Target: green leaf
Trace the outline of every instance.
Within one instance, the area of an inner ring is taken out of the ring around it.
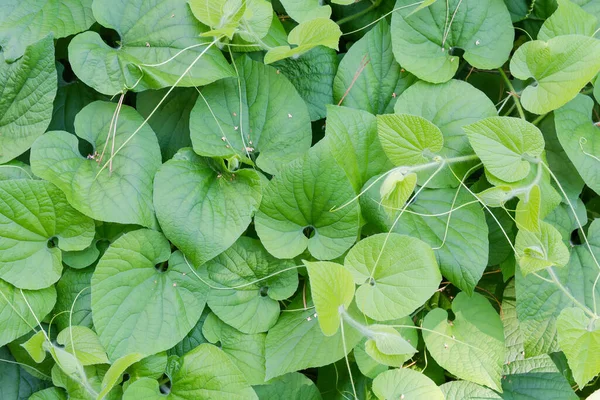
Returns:
[[[214,36],[224,35],[231,39],[236,32],[242,18],[246,10],[248,1],[236,0],[208,1],[196,0],[189,0],[190,9],[194,15],[198,20],[213,29],[208,33]]]
[[[83,215],[70,206],[62,192],[49,182],[34,180],[8,180],[0,182],[0,278],[20,288],[35,290],[45,288],[59,280],[62,271],[61,250],[69,251],[85,249],[91,242],[94,235],[94,225],[91,219]]]
[[[366,352],[365,348],[365,344],[368,339],[364,338],[353,350],[354,359],[362,375],[368,378],[373,379],[382,372],[387,371],[389,367],[377,361]]]
[[[444,140],[443,135],[439,128],[425,118],[419,116],[406,114],[393,114],[391,115],[381,115],[377,117],[378,133],[381,144],[389,159],[397,166],[405,166],[423,164],[431,160],[443,147]]]
[[[13,62],[27,52],[26,47],[32,45],[50,34],[56,39],[68,36],[86,30],[95,22],[92,12],[92,0],[59,0],[29,1],[21,2],[17,0],[8,0],[3,3],[3,12],[0,18],[0,45],[8,62]],[[52,57],[52,51],[48,55]]]
[[[414,4],[412,0],[398,0],[395,8],[400,10],[392,15],[392,41],[394,55],[401,65],[419,78],[429,82],[438,83],[449,81],[455,74],[459,65],[459,58],[454,52],[459,49],[464,50],[464,59],[475,68],[492,69],[500,67],[507,61],[513,44],[514,32],[510,16],[503,0],[467,0],[437,1],[426,9],[413,13],[413,8],[407,6]]]
[[[535,85],[529,85],[522,91],[520,99],[524,108],[533,113],[543,114],[559,108],[572,100],[585,85],[594,78],[600,68],[600,40],[580,35],[565,35],[552,38],[547,41],[536,40],[525,43],[515,52],[510,64],[510,70],[514,77],[523,80],[531,78],[535,79]]]
[[[263,244],[269,253],[278,258],[292,258],[302,253],[307,248],[313,257],[322,260],[333,259],[343,254],[356,240],[358,233],[360,212],[358,202],[353,202],[342,209],[335,211],[330,211],[335,207],[341,206],[354,197],[352,186],[325,146],[319,146],[310,150],[305,156],[290,163],[276,176],[269,182],[264,191],[263,200],[255,219],[255,228]]]
[[[518,228],[531,232],[540,232],[540,224],[541,194],[539,185],[534,185],[529,192],[522,196],[515,211],[515,221]]]
[[[253,334],[268,331],[276,322],[280,314],[279,301],[284,300],[293,295],[298,285],[298,276],[294,268],[295,263],[291,260],[279,260],[270,255],[258,240],[245,237],[240,237],[230,248],[200,267],[198,272],[202,275],[217,288],[210,291],[207,302],[212,311],[224,322],[244,333]]]
[[[65,268],[60,279],[56,284],[57,301],[54,309],[55,317],[54,322],[59,330],[63,330],[72,324],[92,328],[91,301],[91,292],[90,288],[92,275],[94,271],[93,266],[88,268],[77,270],[70,268]],[[71,308],[73,308],[73,312],[71,314]]]
[[[0,345],[4,345],[11,342],[30,331],[37,325],[37,321],[43,320],[51,311],[56,301],[56,291],[53,286],[44,289],[33,291],[18,289],[0,279],[0,325],[4,327],[0,332]]]
[[[569,251],[563,242],[560,232],[550,224],[542,221],[540,224],[540,232],[531,232],[521,229],[517,233],[515,245],[516,250],[519,257],[519,264],[524,275],[554,266],[561,267],[565,266],[569,261]]]
[[[31,375],[21,366],[15,363],[2,361],[0,364],[0,398],[8,400],[28,400],[32,394],[37,391],[46,388],[49,384]],[[8,350],[4,347],[0,347],[0,358],[9,361],[13,361],[13,358]]]
[[[401,333],[392,327],[384,325],[369,325],[370,337],[365,344],[365,350],[368,355],[380,363],[386,365],[400,367],[404,361],[408,359],[417,352],[416,348],[407,340],[402,337]],[[418,336],[414,334],[413,338],[418,340]]]
[[[422,326],[428,330],[423,332],[423,337],[426,345],[433,358],[444,368],[457,377],[487,386],[495,390],[501,391],[501,377],[505,351],[503,327],[500,317],[485,297],[475,292],[471,297],[464,293],[458,293],[452,304],[452,310],[455,316],[454,321],[448,321],[448,312],[440,308],[434,309],[426,315]]]
[[[445,146],[440,150],[439,155],[445,158],[459,157],[473,154],[473,150],[470,145],[467,136],[463,130],[463,126],[476,122],[484,118],[498,115],[492,102],[485,94],[464,81],[452,80],[443,84],[435,85],[420,81],[411,86],[398,98],[395,108],[395,114],[411,114],[425,118],[430,121],[442,131]],[[428,187],[458,187],[459,183],[452,173],[446,168],[428,183]],[[472,167],[476,164],[476,161],[453,164],[452,169],[460,178]],[[426,171],[418,174],[421,183],[430,177],[432,171]]]
[[[184,148],[177,153],[174,158],[163,165],[157,173],[154,180],[154,201],[158,220],[167,238],[183,252],[193,266],[199,266],[221,253],[233,244],[249,225],[253,215],[261,201],[261,178],[259,173],[251,169],[244,169],[231,172],[224,167],[223,162],[197,156],[190,148]]]
[[[355,193],[359,193],[364,184],[373,176],[390,169],[392,165],[381,147],[377,132],[377,121],[375,116],[365,111],[330,105],[327,109],[326,139],[333,156],[346,173],[354,188]]]
[[[109,363],[106,353],[98,337],[95,332],[88,328],[83,326],[72,326],[61,331],[57,337],[57,342],[64,346],[64,350],[74,355],[84,366],[98,364]]]
[[[52,387],[34,393],[33,395],[29,397],[29,400],[67,400],[67,397],[65,393],[62,389],[56,387]]]
[[[92,306],[94,325],[102,343],[112,361],[133,352],[149,355],[169,349],[178,343],[194,327],[204,309],[208,288],[192,275],[180,252],[171,253],[169,243],[160,233],[149,230],[137,230],[126,234],[117,239],[105,253],[98,264],[92,278]]]
[[[458,380],[460,381],[454,381],[448,382],[440,386],[441,389],[446,399],[476,400],[502,400],[503,398],[497,393],[489,389],[471,382]]]
[[[288,15],[299,23],[318,18],[329,18],[331,15],[331,7],[328,5],[322,5],[321,0],[280,0]]]
[[[288,57],[297,57],[305,53],[313,48],[321,45],[338,51],[338,43],[342,33],[338,25],[329,18],[316,18],[301,23],[289,32],[288,39],[288,43],[296,47],[284,46],[279,46],[271,49],[265,54],[264,61],[266,65]]]
[[[207,306],[205,308],[198,322],[182,340],[173,348],[168,350],[168,356],[171,357],[175,356],[182,357],[186,353],[192,350],[202,343],[206,343],[208,342],[202,333],[203,324],[205,320],[211,311]]]
[[[588,13],[575,3],[568,0],[558,0],[558,9],[545,21],[537,35],[537,39],[545,41],[558,36],[575,34],[573,35],[593,36],[595,30],[598,23],[597,18],[593,15]]]
[[[392,41],[389,24],[385,19],[375,25],[365,36],[355,43],[345,55],[340,63],[333,85],[333,94],[336,104],[342,101],[343,106],[364,110],[374,114],[384,114],[392,112],[397,98],[410,86],[417,80],[413,75],[403,70],[389,50]]]
[[[120,109],[118,123],[115,136],[108,136],[112,118],[117,109],[117,104],[98,101],[85,107],[77,116],[75,120],[76,136],[63,131],[49,132],[38,139],[32,148],[31,161],[33,173],[57,185],[65,194],[71,205],[84,214],[101,221],[114,222],[125,224],[136,224],[153,228],[156,224],[152,202],[152,180],[161,162],[160,151],[155,135],[150,127],[144,126],[132,137],[132,133],[143,123],[143,119],[132,107],[124,106]],[[92,152],[86,158],[79,150],[79,138],[92,145]],[[112,166],[108,165],[112,154],[113,142],[115,151]]]
[[[89,390],[100,392],[102,380],[110,366],[102,364],[102,365],[91,366],[85,367],[84,371],[87,382],[86,386],[81,380],[70,377],[57,366],[52,369],[52,379],[54,384],[59,387],[63,388],[67,391],[69,400],[96,400],[96,395],[92,396]],[[120,386],[109,393],[105,400],[114,400],[121,399],[122,393]]]
[[[468,293],[472,293],[487,266],[489,246],[486,221],[484,212],[478,204],[465,205],[476,200],[464,190],[457,194],[455,189],[424,189],[395,225],[393,231],[420,239],[435,249],[435,253],[442,275],[459,288]],[[366,219],[374,224],[379,232],[389,232],[401,210],[391,215],[380,207],[380,187],[376,183],[361,199],[361,208]]]
[[[332,336],[325,336],[318,323],[319,315],[315,316],[315,310],[311,308],[304,310],[302,293],[289,305],[288,312],[283,312],[274,327],[271,328],[267,334],[266,347],[266,380],[270,379],[287,373],[326,365],[341,359],[355,347],[363,336],[350,325],[344,325],[344,337],[346,342],[345,349],[343,344],[341,330]],[[351,305],[349,312],[354,319],[359,320],[361,314]],[[313,306],[311,301],[307,290],[307,306]]]
[[[409,399],[413,398],[418,399],[444,400],[444,395],[434,382],[425,375],[410,369],[403,368],[386,371],[377,376],[373,382],[373,393],[380,399],[404,398]]]
[[[342,265],[331,262],[312,262],[304,261],[307,268],[311,284],[313,301],[321,330],[325,336],[332,336],[336,334],[342,322],[343,315],[350,305],[354,297],[354,284],[352,274],[346,269]]]
[[[566,355],[575,380],[581,389],[600,372],[600,327],[596,327],[596,321],[592,320],[579,308],[567,308],[562,311],[557,320],[558,343],[560,347]]]
[[[130,353],[115,360],[107,371],[102,380],[101,389],[96,399],[103,399],[120,381],[127,368],[144,358],[142,354],[138,353]]]
[[[223,351],[211,344],[201,344],[183,357],[183,363],[178,372],[171,377],[171,386],[169,395],[163,395],[159,389],[159,383],[155,380],[148,378],[143,378],[131,384],[125,392],[123,399],[128,400],[146,399],[150,400],[171,399],[183,399],[192,398],[196,399],[233,400],[257,400],[258,398],[245,379],[244,374],[234,365]]]
[[[136,109],[144,118],[148,118],[153,111],[155,107],[158,107],[148,122],[150,126],[156,134],[161,151],[163,160],[165,161],[172,158],[180,148],[187,147],[191,147],[189,121],[192,108],[198,97],[198,91],[194,88],[176,88],[166,99],[160,106],[157,106],[168,90],[146,91],[139,93],[136,97]]]
[[[506,182],[515,182],[524,178],[529,174],[532,162],[537,163],[544,149],[544,138],[538,128],[524,120],[510,117],[491,117],[463,127],[474,150],[484,164],[487,170],[495,176]]]
[[[594,102],[588,97],[579,94],[577,97],[555,112],[556,133],[562,147],[573,164],[585,182],[591,189],[600,194],[600,177],[597,172],[600,165],[600,137],[598,129],[591,119]]]
[[[396,169],[386,177],[380,188],[381,204],[391,217],[397,212],[395,211],[402,209],[415,189],[417,181],[417,175],[414,173],[404,174],[400,171]]]
[[[438,288],[442,278],[435,256],[430,246],[418,239],[412,237],[391,233],[374,235],[360,241],[352,248],[346,257],[344,265],[352,274],[355,283],[361,286],[356,291],[356,301],[359,308],[369,317],[379,321],[400,318],[408,315],[424,303],[431,297]]]
[[[186,77],[180,81],[179,86],[200,86],[232,75],[233,71],[217,48],[207,48],[211,40],[198,38],[206,30],[193,16],[186,1],[179,1],[174,3],[168,0],[160,0],[152,2],[147,0],[127,0],[114,3],[110,0],[95,0],[92,7],[95,19],[102,25],[115,30],[119,36],[118,47],[114,48],[105,43],[97,32],[90,31],[79,34],[69,43],[69,60],[76,75],[85,83],[99,92],[111,96],[128,90],[141,91],[149,89],[159,89],[173,85],[182,75]]]
[[[12,64],[6,62],[6,50],[0,54],[0,87],[3,94],[0,103],[0,128],[2,132],[0,139],[0,164],[7,162],[28,150],[36,139],[43,134],[51,120],[53,103],[57,89],[56,70],[54,56],[53,40],[49,36],[27,47],[23,57]],[[12,5],[17,6],[17,1],[11,1]],[[1,37],[2,22],[0,23],[0,41]]]
[[[540,399],[555,400],[576,400],[580,398],[574,393],[567,380],[560,373],[529,373],[527,374],[519,374],[508,376],[503,382],[503,399],[510,400]]]
[[[293,372],[271,380],[267,384],[255,386],[253,388],[261,400],[277,400],[284,398],[287,400],[321,400],[322,396],[315,384],[307,377],[301,373]]]
[[[203,335],[213,344],[219,344],[219,348],[224,351],[235,365],[243,371],[247,382],[252,385],[261,384],[265,382],[265,347],[266,333],[250,334],[245,334],[235,329],[218,319],[216,315],[211,313],[206,319],[202,329]]]
[[[27,351],[27,352],[32,359],[37,363],[42,363],[46,356],[46,351],[43,346],[43,345],[46,340],[46,336],[44,330],[40,330],[33,335],[25,342],[20,345]]]
[[[35,179],[33,174],[29,165],[17,160],[13,160],[5,164],[0,165],[0,180],[27,179]]]
[[[240,78],[225,79],[204,88],[191,113],[190,120],[191,137],[195,152],[203,156],[216,157],[227,157],[237,156],[249,163],[255,162],[258,167],[268,173],[275,174],[281,166],[302,155],[310,146],[311,139],[310,118],[306,105],[291,83],[273,68],[254,61],[247,57],[235,60]]]
[[[308,108],[309,114],[312,121],[318,120],[327,116],[326,106],[333,103],[333,90],[332,86],[339,62],[337,54],[334,50],[323,46],[318,46],[297,58],[289,58],[278,61],[271,65],[288,78],[305,102]]]

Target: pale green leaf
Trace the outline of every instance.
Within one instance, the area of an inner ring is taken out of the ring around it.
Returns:
[[[365,348],[365,344],[368,339],[364,338],[358,345],[354,347],[353,352],[354,359],[361,374],[368,378],[373,379],[382,372],[387,371],[389,367],[377,361],[367,353]]]
[[[102,379],[110,366],[102,364],[101,365],[89,366],[84,369],[87,381],[87,386],[82,384],[81,380],[70,377],[57,366],[52,369],[52,380],[55,386],[63,388],[67,391],[69,400],[97,400],[95,395],[90,392],[90,389],[97,393],[101,390]],[[122,396],[122,391],[120,386],[116,386],[103,400],[120,400]]]
[[[525,275],[550,267],[564,267],[569,261],[569,251],[563,242],[560,232],[550,224],[542,221],[540,224],[540,232],[532,232],[520,229],[517,234],[515,244],[516,251],[519,257],[518,261],[520,266],[521,272]]]
[[[515,52],[510,64],[511,73],[518,79],[525,80],[533,78],[536,84],[527,86],[521,94],[520,99],[524,108],[533,113],[543,114],[561,107],[573,99],[584,86],[594,78],[600,69],[600,40],[580,35],[565,35],[552,38],[547,41],[536,40],[525,43]]]
[[[43,345],[46,340],[46,336],[44,330],[40,330],[33,335],[25,342],[20,345],[27,351],[27,352],[32,359],[37,363],[42,363],[46,356],[46,351]]]
[[[527,194],[522,196],[517,205],[515,212],[515,221],[518,228],[531,232],[540,232],[540,224],[541,194],[540,188],[538,185],[534,185]]]
[[[403,338],[401,334],[393,327],[384,325],[368,325],[369,332],[369,338],[365,344],[366,353],[375,360],[382,364],[399,367],[407,359],[414,355],[417,351],[409,341]]]
[[[160,168],[154,179],[154,201],[158,220],[166,237],[183,252],[192,266],[199,266],[221,253],[233,244],[248,226],[261,200],[261,176],[256,170],[244,169],[231,172],[225,168],[223,161],[198,156],[190,148],[184,148]]]
[[[318,18],[329,18],[331,15],[331,7],[328,5],[322,5],[322,1],[318,0],[280,0],[282,4],[289,16],[299,23]]]
[[[156,227],[156,222],[152,200],[152,180],[161,163],[160,150],[154,133],[150,127],[145,125],[132,137],[133,132],[143,124],[143,118],[132,108],[125,105],[120,109],[116,134],[108,136],[112,118],[117,108],[117,104],[98,101],[87,105],[77,116],[75,120],[76,136],[64,131],[55,131],[47,133],[37,140],[32,148],[31,161],[33,173],[57,185],[65,194],[71,205],[84,214],[101,221],[114,222],[125,224],[136,224],[148,227]],[[79,149],[79,139],[92,145],[92,154],[82,155]],[[111,168],[109,160],[113,154]]]
[[[396,213],[397,210],[402,209],[415,189],[417,181],[417,175],[414,173],[404,174],[396,169],[389,174],[383,182],[380,188],[381,204],[388,213],[392,216]]]
[[[171,348],[184,338],[187,333],[194,327],[204,309],[208,288],[193,275],[180,252],[171,253],[168,241],[158,232],[147,230],[137,230],[126,234],[117,239],[105,253],[98,264],[92,278],[92,306],[94,325],[102,343],[112,361],[133,352],[149,355]]]
[[[118,384],[126,370],[132,365],[145,357],[139,353],[130,353],[123,356],[114,361],[106,372],[102,380],[101,387],[101,391],[99,392],[96,400],[104,399],[113,388]]]
[[[36,392],[31,396],[30,395],[29,400],[67,400],[67,397],[65,393],[62,389],[55,387],[52,387]]]
[[[577,4],[568,0],[558,0],[558,9],[545,21],[537,35],[537,39],[547,41],[552,38],[557,36],[575,34],[586,36],[592,36],[596,28],[598,21],[595,16],[585,11]]]
[[[425,375],[410,369],[402,368],[400,369],[394,369],[384,372],[377,376],[373,382],[373,391],[378,399],[382,400],[395,398],[415,399],[444,400],[444,395],[434,382]]]
[[[88,328],[83,326],[71,326],[61,331],[58,335],[56,340],[60,344],[64,346],[65,351],[69,352],[75,356],[84,366],[98,364],[109,363],[106,353],[98,337],[95,332]]]
[[[188,0],[190,8],[196,19],[213,29],[205,34],[217,36],[223,35],[231,39],[236,32],[249,2],[244,0],[219,0],[215,1],[197,0]]]
[[[444,394],[445,398],[449,400],[455,399],[468,400],[501,400],[504,398],[492,390],[474,383],[472,382],[464,381],[458,380],[460,381],[454,381],[448,382],[440,386],[440,388]]]

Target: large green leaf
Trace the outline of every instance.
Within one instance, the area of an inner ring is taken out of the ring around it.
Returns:
[[[204,85],[219,79],[232,75],[233,70],[217,48],[208,48],[210,40],[198,37],[206,30],[193,16],[186,1],[152,0],[122,0],[116,3],[111,0],[94,0],[92,7],[94,16],[101,25],[115,30],[120,38],[116,48],[105,43],[97,32],[89,31],[78,35],[69,43],[69,60],[76,75],[89,86],[101,93],[112,96],[127,90],[142,91],[148,89],[159,89],[173,85],[182,76],[179,86],[193,86]]]
[[[562,374],[556,372],[552,373],[545,372],[537,373],[529,373],[510,375],[503,379],[503,400],[526,400],[533,399],[556,400],[577,400],[580,398],[573,391],[569,383]]]
[[[145,91],[137,95],[136,100],[136,108],[141,115],[146,118],[153,112],[154,112],[148,123],[152,128],[156,134],[162,154],[163,160],[171,159],[177,152],[181,148],[191,146],[189,123],[189,119],[191,111],[195,102],[198,97],[198,91],[194,88],[176,88],[167,99],[154,111],[167,91],[167,89],[155,91]]]
[[[583,87],[594,78],[600,68],[600,40],[580,35],[565,35],[552,38],[547,41],[536,40],[525,43],[515,52],[510,64],[511,73],[518,79],[526,80],[532,77],[535,81],[535,85],[528,85],[521,94],[521,102],[524,108],[533,113],[543,114],[561,107],[574,98]]]
[[[563,35],[576,34],[587,36],[593,36],[598,21],[595,16],[585,11],[575,3],[568,0],[558,0],[558,9],[545,21],[537,35],[537,39],[546,41],[554,37]]]
[[[430,121],[440,129],[444,138],[444,146],[438,154],[445,158],[457,157],[473,154],[469,141],[462,127],[488,117],[497,115],[496,109],[493,103],[484,93],[464,81],[452,80],[443,84],[436,85],[420,81],[411,86],[399,97],[394,109],[396,114],[410,114],[423,117]],[[457,187],[459,183],[451,172],[446,168],[428,183],[428,187]],[[460,178],[476,162],[468,162],[451,165],[454,171]],[[423,182],[430,177],[433,171],[429,170],[419,174],[419,182]]]
[[[4,400],[27,400],[35,392],[49,386],[45,382],[31,375],[21,366],[13,362],[13,358],[7,348],[0,346],[0,357],[3,361],[0,361],[0,397]]]
[[[491,69],[500,67],[507,61],[513,44],[514,34],[510,15],[502,0],[463,0],[437,1],[427,8],[412,14],[413,9],[405,6],[415,3],[411,0],[397,0],[396,8],[404,7],[392,15],[392,40],[394,55],[402,66],[421,79],[435,83],[445,82],[453,77],[459,67],[459,57],[454,53],[459,49],[464,51],[464,59],[476,68]]]
[[[247,382],[243,374],[228,357],[225,352],[210,344],[201,344],[183,357],[183,362],[180,368],[171,378],[171,386],[170,391],[166,396],[162,394],[159,388],[159,382],[149,378],[143,378],[130,385],[124,394],[123,400],[136,400],[140,399],[155,400],[165,399],[174,400],[201,399],[228,400],[257,400],[258,398]]]
[[[211,313],[205,320],[202,330],[203,334],[211,344],[218,344],[220,349],[224,351],[230,358],[233,363],[244,372],[246,380],[251,385],[261,384],[265,382],[265,345],[266,333],[246,334],[241,332],[221,321],[216,315]]]
[[[266,172],[273,174],[283,165],[303,154],[310,146],[311,141],[310,118],[306,105],[292,84],[274,68],[254,61],[245,56],[236,60],[239,77],[222,80],[204,88],[190,115],[190,128],[194,151],[200,155],[214,157],[230,157],[235,155],[250,162],[256,162],[257,166]]]
[[[293,295],[298,285],[297,271],[290,269],[295,263],[291,260],[279,260],[270,255],[264,248],[259,241],[248,237],[240,237],[230,248],[200,267],[198,273],[205,276],[216,287],[211,290],[208,299],[208,304],[211,309],[222,321],[245,333],[250,334],[265,332],[275,324],[280,314],[280,307],[278,301],[284,300]],[[236,289],[225,289],[230,287]]]
[[[319,146],[310,150],[305,156],[290,163],[266,186],[262,202],[255,219],[255,228],[265,248],[274,256],[280,258],[292,258],[302,253],[307,248],[314,257],[321,260],[333,259],[343,254],[357,240],[360,214],[359,207],[356,201],[337,211],[330,211],[337,206],[341,206],[354,197],[354,191],[344,172],[329,153],[327,146]]]
[[[355,283],[360,285],[356,293],[356,301],[359,308],[369,317],[381,321],[400,318],[408,315],[428,300],[438,288],[442,278],[434,253],[428,245],[417,238],[391,233],[371,236],[358,242],[350,251],[346,257],[344,265],[352,274]]]
[[[474,201],[473,197],[463,190],[457,195],[455,189],[424,189],[394,226],[394,231],[421,239],[434,249],[442,275],[447,278],[456,286],[470,294],[482,276],[488,261],[489,244],[487,234],[487,225],[483,210],[476,204],[466,205],[466,203]],[[395,209],[393,213],[386,212],[377,204],[381,201],[379,183],[373,186],[361,199],[361,208],[366,219],[377,227],[378,231],[385,232],[390,230],[400,211]]]
[[[562,147],[577,170],[588,186],[596,192],[600,194],[600,174],[597,173],[600,166],[600,132],[591,119],[594,104],[593,100],[588,97],[579,94],[577,97],[556,111],[555,115],[556,133]]]
[[[329,143],[330,150],[337,162],[344,170],[348,178],[354,187],[354,191],[358,193],[367,181],[372,177],[390,169],[392,165],[383,150],[378,137],[376,117],[365,111],[336,106],[328,106],[327,110],[326,139]]]
[[[515,182],[524,178],[529,174],[531,167],[531,162],[540,162],[539,158],[544,150],[544,140],[541,131],[535,126],[522,119],[509,117],[491,117],[463,127],[468,136],[470,143],[488,171],[496,177],[507,182]]]
[[[389,50],[392,41],[388,22],[384,19],[377,24],[361,39],[354,44],[346,54],[340,63],[333,85],[333,93],[335,102],[345,106],[364,110],[374,114],[392,113],[397,98],[411,85],[417,80],[413,75],[403,70]]]
[[[403,369],[395,369],[384,372],[377,376],[373,382],[373,390],[376,396],[382,400],[395,398],[416,399],[441,400],[445,399],[444,395],[434,382],[425,375],[414,370],[402,368]]]
[[[33,173],[57,185],[65,194],[71,205],[84,214],[101,221],[114,222],[125,224],[136,224],[148,227],[155,227],[156,223],[152,201],[152,180],[161,163],[160,150],[154,133],[150,127],[145,125],[132,137],[133,132],[142,125],[143,119],[132,107],[124,106],[120,109],[116,134],[109,136],[109,129],[117,104],[98,101],[85,107],[77,116],[75,120],[76,136],[64,131],[49,132],[38,139],[32,148],[31,161]],[[78,138],[92,145],[92,153],[86,157],[80,153]],[[109,164],[112,157],[112,168]]]
[[[7,0],[2,3],[3,11],[0,17],[0,45],[7,61],[12,62],[23,55],[26,51],[26,47],[38,41],[51,33],[56,39],[74,34],[88,29],[95,20],[92,14],[92,0],[44,0],[40,1],[34,0],[21,1],[17,0]],[[52,52],[48,52],[50,57]]]
[[[229,248],[247,228],[261,200],[261,179],[259,173],[251,169],[244,169],[230,172],[221,161],[200,157],[188,148],[184,148],[160,168],[154,180],[154,201],[158,220],[164,233],[189,259],[193,266],[199,266]]]
[[[261,385],[253,387],[255,391],[261,400],[277,400],[284,398],[287,400],[321,400],[322,396],[315,384],[308,377],[301,373],[293,372],[274,379],[270,380],[268,384]]]
[[[470,296],[464,293],[458,293],[452,304],[452,310],[455,316],[454,321],[449,321],[448,312],[440,308],[434,309],[425,316],[423,326],[429,330],[423,332],[424,341],[430,353],[441,366],[453,374],[460,378],[484,385],[496,390],[501,390],[501,377],[505,351],[503,326],[499,316],[487,299],[481,295],[476,293]]]
[[[53,41],[51,37],[47,37],[33,44],[26,49],[23,57],[12,64],[7,63],[5,52],[0,53],[0,88],[2,95],[0,99],[0,128],[3,132],[0,136],[0,164],[7,162],[28,150],[36,139],[43,134],[51,120],[53,103],[57,89],[56,66],[55,68]]]
[[[0,278],[20,288],[35,290],[48,287],[60,279],[62,268],[62,251],[84,250],[93,240],[94,225],[91,219],[83,215],[70,206],[62,192],[55,186],[48,182],[37,180],[8,180],[0,182]]]
[[[454,381],[448,382],[440,386],[440,388],[444,394],[446,399],[477,400],[502,400],[503,398],[497,393],[489,389],[474,383],[466,381],[462,381]]]
[[[4,345],[16,339],[30,331],[37,325],[37,321],[41,321],[52,309],[56,301],[56,291],[53,286],[44,289],[33,291],[19,289],[1,280],[0,281],[0,323],[3,328],[0,332],[0,345]]]
[[[115,241],[103,256],[97,266],[92,279],[92,315],[97,333],[111,360],[134,352],[150,355],[173,347],[194,327],[204,309],[208,288],[192,275],[180,252],[171,253],[169,243],[160,233],[149,230],[137,230],[126,234]]]
[[[579,387],[583,387],[600,372],[600,332],[595,320],[590,319],[580,308],[566,308],[560,314],[557,321],[558,344],[567,357],[575,380]]]

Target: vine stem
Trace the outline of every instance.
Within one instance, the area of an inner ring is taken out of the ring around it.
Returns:
[[[335,22],[339,25],[341,25],[347,23],[364,15],[379,7],[383,0],[375,0],[370,6],[364,9],[357,13],[343,18]]]
[[[560,281],[558,277],[552,267],[547,267],[547,271],[555,285],[574,303],[588,315],[595,320],[600,318],[586,306],[577,300],[567,289]]]
[[[500,74],[508,88],[510,92],[509,93],[514,99],[514,101],[521,119],[526,120],[525,114],[519,99],[517,93],[508,77],[502,68],[497,68],[500,73]]]

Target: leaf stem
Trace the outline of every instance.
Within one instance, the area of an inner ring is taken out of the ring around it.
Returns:
[[[514,87],[506,74],[502,68],[498,68],[498,70],[509,90],[509,95],[513,96],[515,104],[517,108],[519,114],[522,119],[526,120],[526,118],[518,96],[516,91],[515,91]]]
[[[558,277],[552,267],[547,267],[547,271],[555,285],[576,305],[580,308],[593,319],[598,319],[599,317],[586,306],[577,300],[560,281]]]
[[[548,113],[541,115],[534,119],[531,123],[534,125],[539,126],[537,125],[543,121],[541,120],[543,120],[547,117]]]

